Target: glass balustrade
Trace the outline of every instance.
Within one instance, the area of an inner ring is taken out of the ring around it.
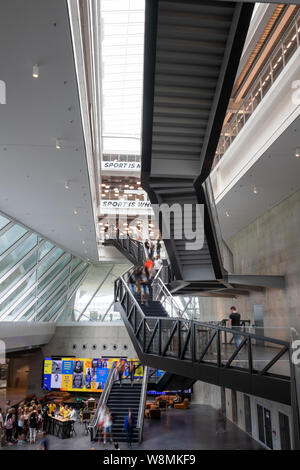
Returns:
[[[287,29],[284,35],[275,48],[270,58],[258,75],[238,109],[232,116],[227,126],[220,136],[213,166],[217,164],[223,156],[258,106],[264,98],[280,74],[299,47],[300,41],[300,15],[299,11]]]

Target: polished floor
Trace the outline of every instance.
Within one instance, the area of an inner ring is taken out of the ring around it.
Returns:
[[[190,410],[176,410],[172,409],[162,412],[162,416],[160,420],[145,420],[144,429],[144,439],[142,443],[133,445],[132,450],[136,449],[155,450],[179,450],[183,449],[190,450],[258,450],[262,447],[249,436],[229,421],[220,416],[218,412],[210,406],[202,405],[191,405]],[[99,450],[110,449],[114,447],[110,444],[100,444],[90,441],[90,437],[85,434],[83,425],[76,423],[76,436],[69,439],[62,440],[53,436],[48,436],[49,450],[89,450],[94,447]],[[2,448],[4,450],[17,450],[40,449],[40,437],[36,444],[20,443]],[[119,448],[126,450],[129,445],[121,443]]]

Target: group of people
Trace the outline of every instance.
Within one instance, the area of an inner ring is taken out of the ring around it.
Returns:
[[[158,238],[155,243],[148,239],[145,240],[144,244],[148,257],[152,259],[154,258],[154,254],[156,253],[156,257],[160,258],[161,246],[161,242],[160,238]]]
[[[146,260],[143,265],[137,266],[130,274],[127,281],[129,285],[131,291],[134,296],[140,295],[141,305],[149,305],[149,295],[152,281],[157,273],[160,269],[162,267],[163,263],[160,257],[160,242],[158,239],[156,246],[156,257],[153,256],[154,252],[154,245],[146,239],[145,244],[146,250],[148,254],[148,258]],[[157,247],[159,242],[159,248]]]
[[[0,445],[12,445],[25,441],[31,444],[36,443],[37,432],[43,432],[43,425],[44,415],[42,405],[32,400],[30,403],[17,407],[8,407],[4,413],[0,408]]]
[[[99,435],[98,441],[100,444],[102,440],[104,445],[106,444],[108,437],[111,443],[115,442],[114,443],[115,450],[119,450],[119,446],[118,442],[113,440],[112,425],[115,417],[111,414],[110,410],[107,406],[102,406],[101,410],[100,408],[98,429],[99,431],[98,435]],[[135,416],[129,409],[124,421],[123,429],[127,437],[127,441],[130,447],[132,445],[133,433],[136,426]]]
[[[116,367],[116,373],[117,377],[116,378],[119,382],[120,386],[122,386],[122,380],[124,376],[124,374],[126,370],[126,364],[124,359],[120,358],[117,362]],[[128,366],[127,364],[128,377],[130,381],[131,385],[132,388],[134,384],[134,375],[136,370],[139,365],[135,365],[134,361],[129,361]]]
[[[11,445],[23,442],[28,442],[35,445],[38,434],[44,437],[47,431],[49,416],[54,416],[69,419],[75,421],[77,417],[75,409],[62,404],[59,406],[52,402],[43,405],[34,400],[30,402],[16,407],[8,407],[5,413],[0,408],[0,445]],[[47,444],[46,438],[41,441],[41,448],[46,448]]]

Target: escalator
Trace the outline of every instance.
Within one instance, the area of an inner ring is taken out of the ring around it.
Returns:
[[[132,442],[141,442],[143,438],[144,413],[147,393],[148,379],[148,370],[145,366],[141,383],[134,383],[133,388],[127,379],[123,380],[122,388],[116,378],[116,362],[113,362],[101,396],[98,403],[96,411],[88,428],[90,433],[91,439],[93,441],[101,439],[99,428],[100,417],[102,416],[102,410],[108,407],[112,416],[112,432],[114,439],[121,443],[128,439],[124,430],[124,422],[130,408],[133,415],[136,426],[133,432]]]

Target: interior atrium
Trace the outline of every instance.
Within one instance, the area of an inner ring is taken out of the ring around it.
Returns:
[[[158,0],[2,0],[0,6],[0,451],[41,450],[90,451],[123,451],[127,454],[185,450],[191,458],[201,450],[300,450],[300,175],[300,5],[298,1]]]

